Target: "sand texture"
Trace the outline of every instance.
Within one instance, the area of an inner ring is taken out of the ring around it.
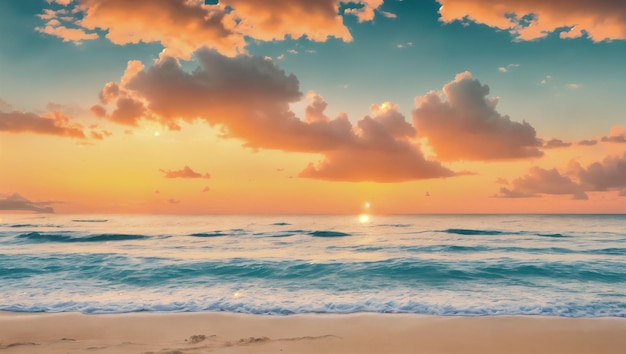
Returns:
[[[164,314],[146,313],[103,315],[88,315],[72,313],[52,314],[5,313],[0,313],[0,353],[136,353],[140,354],[235,353],[492,353],[626,353],[626,319],[616,318],[582,319],[537,317],[448,317],[383,314],[268,316],[219,313],[198,313]]]

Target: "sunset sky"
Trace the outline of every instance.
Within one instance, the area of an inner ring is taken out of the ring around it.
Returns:
[[[626,213],[626,3],[621,0],[353,0],[223,0],[217,1],[191,0],[0,0],[0,212],[113,213],[371,213]]]

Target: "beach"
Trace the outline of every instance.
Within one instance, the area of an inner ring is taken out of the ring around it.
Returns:
[[[0,351],[6,353],[223,353],[487,353],[622,353],[626,347],[626,318],[569,318],[522,316],[489,316],[467,317],[419,315],[411,314],[334,314],[275,316],[223,313],[143,313],[90,315],[75,313],[40,314],[3,312],[0,316]]]

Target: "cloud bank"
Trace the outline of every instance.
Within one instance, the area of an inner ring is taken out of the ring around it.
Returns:
[[[43,115],[39,115],[34,113],[14,111],[10,112],[6,112],[0,111],[0,132],[23,133],[33,133],[37,134],[58,136],[81,139],[85,139],[85,135],[83,131],[83,127],[79,124],[71,122],[71,118],[60,112],[51,112]]]
[[[546,37],[550,34],[558,32],[561,38],[574,38],[587,36],[595,42],[610,40],[626,40],[626,3],[621,0],[596,0],[592,1],[584,0],[550,1],[542,0],[436,0],[442,5],[440,9],[441,21],[447,23],[455,21],[470,21],[483,24],[503,30],[509,31],[516,40],[532,40]]]
[[[411,140],[416,136],[415,129],[392,103],[371,106],[372,115],[364,117],[354,127],[344,113],[332,119],[325,114],[327,104],[322,97],[312,92],[308,94],[309,104],[305,110],[305,117],[301,120],[288,106],[303,99],[297,78],[277,68],[272,61],[264,58],[241,55],[231,58],[212,50],[203,49],[195,53],[201,67],[186,73],[176,58],[164,57],[148,68],[132,60],[120,82],[107,84],[100,95],[101,101],[121,111],[125,101],[135,102],[144,109],[119,119],[114,112],[104,118],[126,125],[136,125],[143,120],[158,121],[172,129],[180,129],[180,123],[200,120],[219,128],[223,137],[241,139],[247,147],[258,149],[273,149],[292,152],[319,153],[325,157],[320,163],[310,165],[299,175],[303,177],[336,180],[387,182],[453,176],[453,172],[434,161],[427,160]]]
[[[599,162],[595,162],[585,167],[576,162],[571,162],[563,172],[553,169],[548,170],[537,167],[532,167],[526,175],[512,181],[513,189],[502,188],[496,197],[515,198],[525,196],[535,196],[539,194],[558,195],[572,195],[572,199],[583,200],[589,199],[586,192],[605,191],[617,191],[621,193],[626,187],[626,152],[621,156],[610,156]]]
[[[46,22],[44,26],[35,28],[39,32],[77,43],[99,38],[99,32],[106,32],[105,37],[113,43],[120,45],[143,42],[150,43],[157,42],[163,45],[168,56],[189,59],[194,51],[203,47],[214,49],[225,55],[232,56],[245,52],[246,38],[265,41],[282,40],[288,37],[295,39],[306,38],[311,41],[324,42],[331,36],[347,42],[353,40],[349,30],[343,23],[343,17],[340,13],[340,4],[356,4],[357,8],[347,10],[346,14],[356,15],[360,22],[373,21],[375,11],[382,6],[384,0],[277,0],[269,1],[247,0],[222,0],[214,5],[206,5],[203,0],[78,0],[74,2],[67,1],[55,2],[66,7],[56,10],[48,9],[38,16]],[[380,11],[389,18],[394,15]]]

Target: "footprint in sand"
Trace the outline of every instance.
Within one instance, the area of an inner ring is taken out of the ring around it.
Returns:
[[[36,346],[41,344],[30,342],[15,342],[17,343],[12,343],[5,345],[4,345],[0,343],[0,349],[6,349],[15,347],[20,346]]]

